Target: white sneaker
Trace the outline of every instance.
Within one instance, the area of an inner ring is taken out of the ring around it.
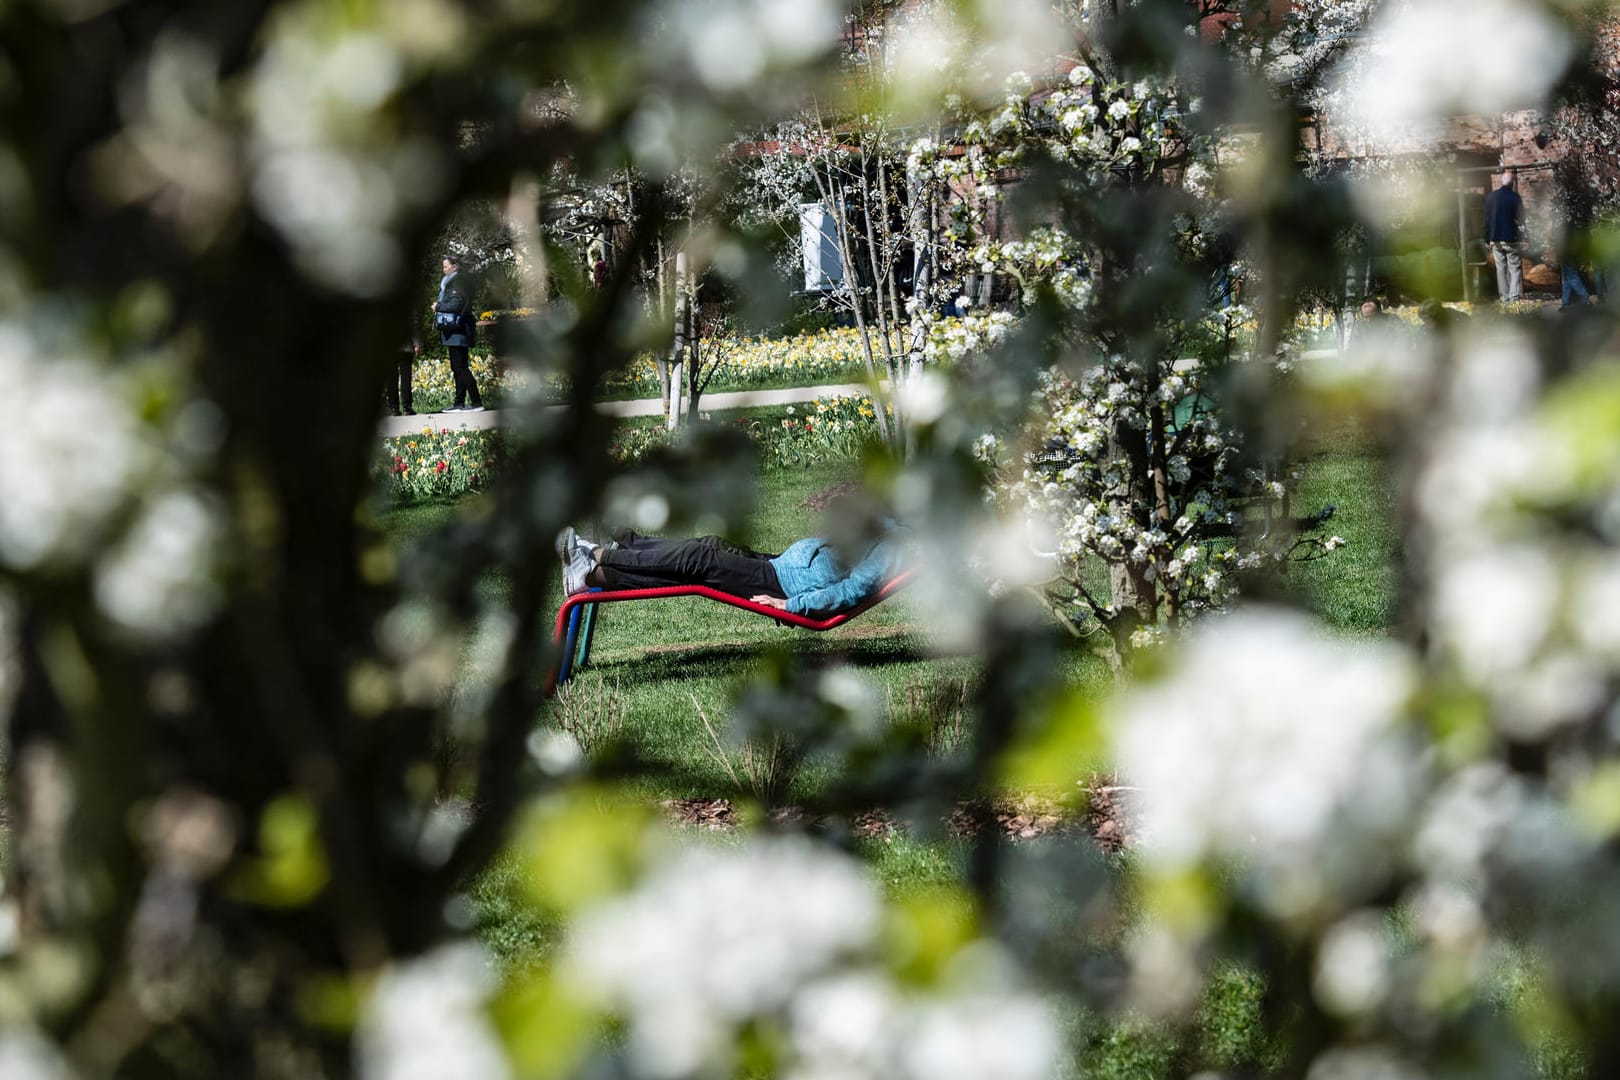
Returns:
[[[587,552],[581,552],[576,550],[565,566],[563,576],[565,594],[570,597],[586,591],[590,588],[586,580],[587,575],[595,568],[596,563]]]
[[[595,542],[581,536],[570,525],[559,532],[554,547],[559,558],[566,564],[579,552],[589,557],[599,546]]]

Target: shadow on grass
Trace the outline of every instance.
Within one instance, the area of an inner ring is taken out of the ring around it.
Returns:
[[[588,669],[606,678],[619,676],[641,681],[681,681],[719,679],[744,676],[766,655],[774,651],[787,651],[824,660],[836,660],[854,667],[868,668],[938,659],[938,655],[914,629],[898,628],[886,633],[879,632],[859,637],[824,639],[805,637],[794,640],[711,642],[688,645],[661,645],[593,658]]]

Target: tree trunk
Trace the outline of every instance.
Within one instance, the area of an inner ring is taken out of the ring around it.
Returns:
[[[899,299],[897,272],[899,257],[897,238],[888,231],[890,207],[890,198],[885,164],[880,160],[878,174],[878,188],[884,216],[884,234],[888,239],[886,244],[885,259],[890,320],[895,332],[894,352],[898,360],[904,343],[902,309]],[[909,203],[903,208],[906,212],[904,219],[908,224],[911,220]]]
[[[713,338],[709,339],[709,354],[705,358],[702,313],[694,293],[687,298],[690,328],[688,356],[686,415],[689,421],[697,415],[700,398],[706,385],[705,368],[715,360]]]
[[[686,279],[687,273],[687,257],[685,251],[679,251],[675,256],[674,339],[671,354],[668,394],[666,401],[667,430],[673,431],[681,425],[681,401],[683,385],[683,369],[689,344],[690,317]]]
[[[655,294],[652,301],[656,306],[655,317],[661,320],[668,317],[668,266],[663,240],[660,236],[656,242]],[[672,372],[669,358],[666,354],[655,359],[660,386],[660,395],[666,427],[671,425],[670,401]]]
[[[1165,405],[1155,404],[1150,410],[1149,455],[1153,494],[1154,516],[1157,528],[1168,535],[1173,535],[1173,520],[1170,500],[1168,466],[1168,438]],[[1165,580],[1162,585],[1164,613],[1167,621],[1174,622],[1177,616],[1177,587],[1173,581]],[[1156,393],[1158,379],[1154,378],[1150,383]]]
[[[883,163],[880,156],[877,166],[879,204],[875,213],[871,203],[871,185],[863,172],[863,193],[875,288],[874,299],[891,391],[891,400],[895,402],[894,446],[903,452],[907,437],[908,423],[901,407],[903,379],[901,367],[900,344],[901,329],[895,295],[894,265],[896,257],[894,236],[889,226],[889,208]],[[881,226],[876,222],[881,214]],[[877,238],[882,237],[881,247]]]
[[[838,241],[844,288],[852,294],[851,308],[862,347],[866,368],[873,385],[874,412],[882,439],[891,447],[895,445],[886,411],[869,330],[854,282],[858,280],[857,262],[851,245],[847,215],[847,206],[841,196],[829,165],[825,188],[819,171],[815,173],[817,184],[832,214]]]
[[[1152,489],[1148,450],[1144,433],[1122,422],[1115,422],[1111,437],[1112,454],[1126,463],[1126,478],[1123,485],[1108,493],[1109,512],[1145,527],[1149,523],[1138,509],[1150,504]],[[1135,626],[1156,621],[1158,601],[1155,584],[1146,577],[1146,565],[1131,562],[1127,554],[1125,560],[1110,565],[1111,602],[1119,614],[1115,631],[1116,641],[1128,638]]]

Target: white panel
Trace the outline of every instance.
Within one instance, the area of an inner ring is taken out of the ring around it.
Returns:
[[[804,288],[808,291],[832,291],[842,283],[842,268],[832,215],[821,203],[800,204],[801,232],[801,245],[804,273]]]

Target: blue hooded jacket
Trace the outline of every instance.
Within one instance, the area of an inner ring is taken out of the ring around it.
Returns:
[[[827,540],[812,537],[798,541],[770,562],[788,599],[787,611],[802,615],[830,615],[855,607],[876,593],[898,570],[902,563],[898,534],[904,530],[893,526],[888,537],[872,546],[854,568],[846,568],[832,545]]]

